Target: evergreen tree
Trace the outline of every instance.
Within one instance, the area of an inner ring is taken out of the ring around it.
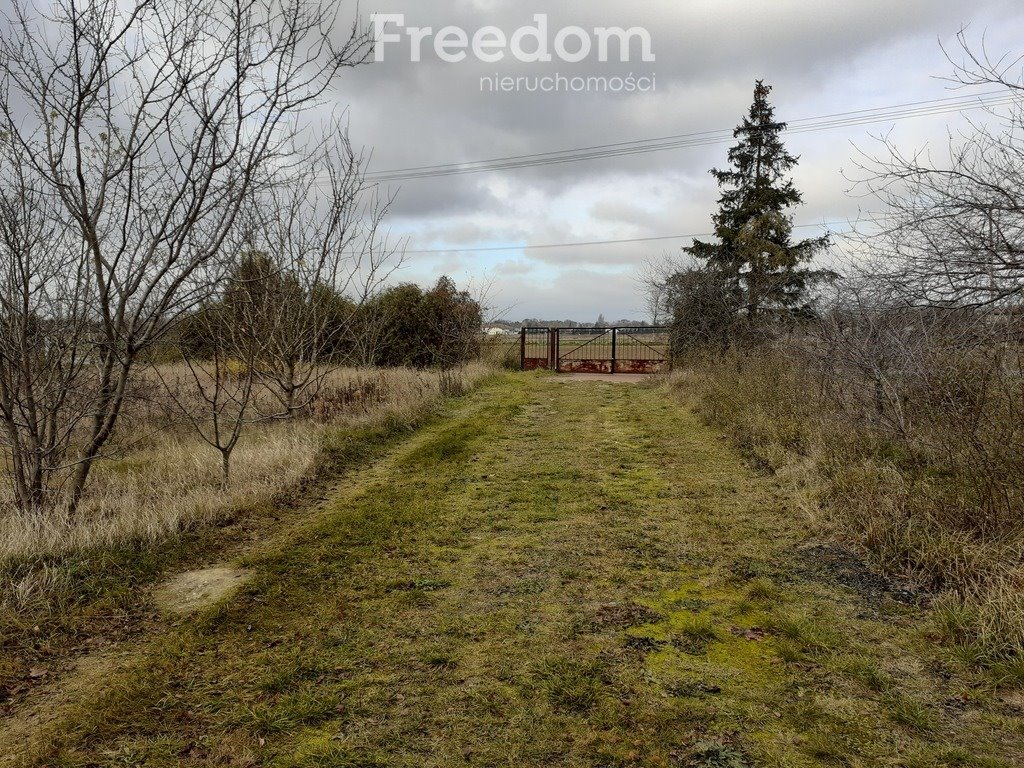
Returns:
[[[775,120],[773,107],[767,99],[772,88],[759,80],[756,84],[753,103],[748,115],[733,133],[739,141],[729,152],[730,169],[711,171],[722,190],[718,211],[713,217],[717,243],[696,240],[686,251],[704,262],[706,268],[728,287],[735,303],[753,324],[779,314],[804,315],[811,313],[810,290],[814,283],[830,277],[831,273],[813,270],[807,266],[814,256],[830,245],[828,236],[792,242],[793,221],[787,210],[802,204],[802,197],[787,175],[798,163],[798,158],[787,152],[780,137],[787,124]]]

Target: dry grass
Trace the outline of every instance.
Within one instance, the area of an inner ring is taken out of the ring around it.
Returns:
[[[39,749],[37,761],[12,759],[13,765],[208,765],[464,767],[474,766],[867,766],[1007,768],[1021,763],[1020,716],[958,665],[938,665],[934,645],[921,638],[917,611],[875,614],[859,598],[808,573],[797,549],[805,531],[778,482],[751,472],[709,426],[652,387],[560,383],[547,376],[511,375],[498,378],[388,453],[389,458],[300,512],[305,522],[245,557],[253,580],[234,597],[189,621],[161,625],[122,666],[99,681],[54,687],[57,716],[27,740],[0,726],[13,754]]]
[[[520,338],[518,334],[513,336],[484,337],[481,342],[481,358],[495,367],[510,370],[520,370]]]
[[[27,516],[11,513],[0,519],[0,558],[24,559],[120,545],[130,541],[153,542],[168,535],[213,521],[224,510],[258,501],[298,481],[309,470],[316,455],[319,429],[313,425],[281,423],[263,426],[238,447],[232,484],[226,492],[220,488],[220,468],[218,454],[186,433],[164,435],[154,439],[152,445],[121,460],[100,466],[82,510],[74,518],[61,511]],[[1,503],[8,507],[13,502],[8,496]]]
[[[99,463],[83,506],[73,518],[61,511],[26,516],[15,512],[9,487],[0,491],[0,508],[9,511],[0,517],[0,562],[45,558],[139,542],[151,543],[179,532],[210,524],[228,511],[263,501],[293,485],[312,470],[323,437],[328,430],[366,427],[388,422],[411,423],[443,396],[466,390],[490,371],[486,366],[474,364],[449,374],[405,369],[375,370],[344,369],[332,373],[303,420],[255,425],[244,435],[232,460],[232,484],[226,492],[220,486],[219,454],[182,425],[157,431],[139,424],[139,413],[134,414],[133,427],[152,434],[136,449],[119,458]],[[14,596],[33,591],[32,585],[13,584]],[[32,583],[46,577],[39,570],[31,574]],[[158,419],[155,409],[150,418]]]
[[[147,619],[147,587],[169,572],[232,557],[295,523],[285,512],[304,507],[292,501],[304,498],[304,479],[360,467],[429,417],[444,398],[465,392],[494,371],[490,366],[474,364],[455,371],[334,370],[316,398],[295,419],[254,424],[245,431],[232,459],[231,485],[223,490],[219,452],[202,441],[191,425],[173,420],[157,398],[159,381],[142,381],[117,443],[119,454],[97,463],[81,507],[73,518],[61,509],[28,516],[15,511],[9,495],[0,497],[0,695],[36,684],[30,673],[34,667],[50,667],[80,650],[83,637],[120,638],[141,630]]]
[[[1020,598],[1024,575],[1024,514],[1019,499],[1020,424],[1005,404],[1020,397],[1020,381],[1009,376],[1000,381],[990,372],[984,376],[965,363],[957,369],[952,362],[925,367],[928,375],[906,380],[892,396],[899,409],[900,429],[887,428],[874,404],[844,393],[784,347],[749,355],[697,361],[672,375],[669,382],[679,396],[688,399],[705,419],[725,429],[754,465],[766,472],[784,474],[802,489],[803,509],[827,533],[862,547],[883,570],[912,580],[940,595],[937,617],[941,636],[978,662],[992,665],[1024,657],[1024,604]]]
[[[935,604],[936,623],[943,638],[953,646],[964,660],[1006,672],[1019,682],[1021,678],[1021,667],[1024,661],[1021,657],[1021,629],[1024,625],[1024,580],[1019,572],[995,578],[960,593],[950,592],[942,596]]]

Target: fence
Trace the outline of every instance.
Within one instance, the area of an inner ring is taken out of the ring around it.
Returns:
[[[664,327],[566,328],[549,328],[523,327],[520,333],[520,366],[522,370],[546,369],[561,372],[583,372],[613,374],[632,373],[655,373],[665,368],[668,363],[668,329]]]

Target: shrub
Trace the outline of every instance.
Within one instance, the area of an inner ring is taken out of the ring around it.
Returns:
[[[909,578],[943,595],[938,602],[943,636],[980,663],[993,664],[1024,654],[1024,604],[1019,597],[1024,563],[1024,381],[1019,334],[1010,334],[1004,317],[964,313],[903,312],[871,317],[832,317],[818,326],[756,348],[688,358],[688,364],[672,378],[677,391],[686,391],[697,411],[708,421],[722,427],[755,465],[773,472],[784,466],[810,466],[819,519],[836,535],[859,544],[883,570]]]

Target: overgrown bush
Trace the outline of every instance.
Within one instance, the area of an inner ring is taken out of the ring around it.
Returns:
[[[1020,609],[1019,591],[1024,585],[1024,370],[1021,355],[1024,344],[1012,315],[915,313],[841,320],[831,318],[809,331],[751,350],[692,358],[677,376],[679,387],[695,396],[695,406],[706,419],[724,428],[756,465],[770,472],[798,464],[812,469],[821,522],[838,535],[861,546],[883,568],[945,595],[946,605],[957,605],[957,630],[945,634],[958,645],[971,645],[973,656],[991,661],[1024,654],[1024,614]]]
[[[257,262],[236,280],[241,287],[225,293],[224,331],[197,314],[184,318],[172,340],[186,356],[202,359],[211,356],[214,345],[211,333],[228,333],[243,325],[252,325],[253,335],[276,353],[276,367],[286,368],[309,360],[380,367],[451,368],[479,357],[483,311],[480,303],[465,291],[459,290],[451,278],[443,277],[428,291],[415,284],[402,284],[385,289],[358,305],[347,297],[322,286],[304,293],[285,276]],[[245,292],[245,302],[236,294]]]
[[[477,358],[480,352],[480,336],[483,319],[481,305],[466,292],[459,290],[450,278],[442,277],[432,289],[425,291],[414,284],[403,284],[384,291],[365,304],[356,315],[353,337],[374,340],[365,348],[363,363],[385,367],[405,366],[419,368],[434,367],[448,369]]]

